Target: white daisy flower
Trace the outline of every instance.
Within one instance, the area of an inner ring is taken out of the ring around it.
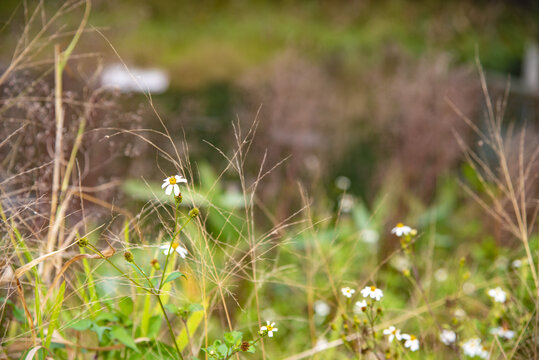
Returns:
[[[272,322],[270,325],[270,320],[269,322],[268,320],[266,325],[261,327],[260,330],[260,332],[267,332],[267,334],[269,337],[273,337],[273,332],[277,332],[278,330],[279,329],[273,326],[275,326],[275,322]]]
[[[453,331],[448,329],[444,329],[440,334],[440,338],[441,342],[445,344],[445,345],[449,345],[455,342],[456,340],[456,333]]]
[[[173,242],[171,246],[170,243],[161,245],[160,247],[165,255],[169,255],[169,251],[170,249],[170,253],[177,252],[181,257],[185,259],[188,252],[184,247],[180,246],[178,242]]]
[[[179,183],[187,183],[187,180],[180,175],[174,175],[176,176],[167,177],[167,178],[163,180],[162,188],[166,187],[165,191],[166,195],[170,195],[174,191],[174,196],[179,196],[180,192]]]
[[[358,301],[355,303],[354,312],[357,313],[363,312],[367,307],[367,302],[364,300],[360,300],[362,301]]]
[[[495,302],[504,303],[505,303],[506,299],[506,292],[504,291],[499,287],[495,288],[488,291],[488,295],[493,298]]]
[[[330,313],[331,309],[329,305],[323,301],[319,300],[318,300],[314,302],[314,311],[316,315],[321,317],[325,317]]]
[[[511,330],[504,326],[505,327],[501,327],[491,328],[490,331],[491,334],[508,340],[512,339],[515,335],[515,332]]]
[[[378,301],[383,297],[383,290],[379,289],[374,286],[366,286],[365,288],[361,290],[361,293],[365,298],[369,297]]]
[[[488,351],[481,345],[481,340],[478,338],[472,338],[463,343],[461,346],[466,356],[473,357],[477,356],[483,359],[488,359],[489,355]]]
[[[402,340],[402,336],[400,332],[400,329],[395,328],[394,326],[390,326],[390,327],[382,331],[384,335],[388,335],[388,339],[390,343],[396,338],[398,341]]]
[[[395,234],[396,236],[400,237],[404,235],[408,235],[412,232],[412,228],[401,223],[398,223],[391,231],[391,233]]]
[[[521,267],[523,264],[522,260],[520,259],[515,259],[512,263],[512,267],[516,269]]]
[[[340,290],[345,297],[350,298],[352,297],[356,290],[352,289],[349,287],[345,287]]]
[[[401,338],[405,340],[404,346],[406,347],[404,348],[408,348],[413,352],[418,350],[419,348],[419,340],[413,335],[406,334],[402,334]]]

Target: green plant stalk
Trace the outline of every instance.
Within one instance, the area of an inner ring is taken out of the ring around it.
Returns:
[[[170,321],[166,313],[166,311],[162,302],[159,294],[158,293],[154,295],[156,296],[163,314],[166,320],[169,332],[172,340],[174,344],[180,360],[183,360],[183,356],[180,349],[179,349]]]

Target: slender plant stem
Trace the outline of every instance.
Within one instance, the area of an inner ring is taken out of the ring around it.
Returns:
[[[137,286],[151,293],[153,293],[153,292],[142,285],[135,280],[130,277],[121,270],[100,251],[91,244],[88,244],[86,247],[103,258],[105,260],[123,276]]]
[[[160,305],[163,314],[166,320],[170,335],[172,340],[174,344],[180,360],[184,359],[180,349],[179,349],[174,333],[172,329],[172,326],[168,317],[166,313],[166,311],[162,302],[159,294],[155,294]]]

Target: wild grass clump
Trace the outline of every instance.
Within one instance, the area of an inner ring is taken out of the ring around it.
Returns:
[[[3,178],[0,182],[1,249],[2,253],[0,326],[2,358],[107,359],[346,359],[511,359],[537,359],[539,303],[536,175],[538,149],[527,147],[524,129],[519,129],[517,156],[512,149],[514,131],[505,129],[503,120],[508,92],[499,102],[492,102],[483,72],[479,67],[479,81],[485,97],[485,123],[469,119],[457,106],[452,107],[480,140],[477,147],[458,137],[467,161],[460,174],[440,178],[432,202],[425,203],[417,195],[400,193],[399,179],[388,179],[369,203],[349,193],[350,179],[340,178],[336,180],[337,195],[301,181],[287,191],[302,201],[298,208],[283,211],[259,197],[260,188],[280,185],[270,174],[287,163],[264,155],[255,170],[246,168],[260,129],[258,117],[247,128],[239,121],[232,124],[234,145],[232,150],[209,145],[222,160],[220,169],[191,161],[188,143],[169,131],[148,93],[144,95],[162,128],[157,129],[123,128],[100,122],[99,114],[107,114],[109,107],[99,107],[106,91],[86,86],[68,96],[64,86],[67,66],[75,62],[73,50],[86,28],[90,2],[69,2],[69,11],[84,7],[83,20],[64,48],[54,45],[55,36],[38,33],[36,43],[25,34],[14,60],[0,79],[7,91],[0,113],[7,122],[2,131],[12,131],[1,142]],[[93,178],[93,143],[121,148],[125,142],[137,140],[157,156],[153,170],[135,179]],[[52,82],[32,80],[37,72],[21,73],[25,57],[37,50],[53,50]],[[225,177],[236,186],[224,186]],[[29,29],[37,15],[30,16]],[[114,101],[104,101],[117,110]],[[25,81],[35,85],[24,89]]]

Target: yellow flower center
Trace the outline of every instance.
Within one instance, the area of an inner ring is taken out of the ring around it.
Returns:
[[[400,228],[404,226],[404,224],[403,223],[399,223],[395,226],[399,228]]]
[[[371,286],[370,289],[371,291],[375,291],[376,289],[376,287],[375,286]]]
[[[175,177],[173,176],[171,177],[169,177],[169,183],[172,185],[176,184],[176,182],[177,182]]]
[[[267,327],[267,330],[268,332],[273,330],[273,327],[270,325],[265,326]]]
[[[410,341],[411,339],[412,341],[418,339],[413,335],[411,335],[410,337]]]
[[[176,249],[179,245],[179,244],[175,242],[170,246],[174,249]]]
[[[394,329],[392,332],[392,334],[396,335],[397,331],[397,329]]]

